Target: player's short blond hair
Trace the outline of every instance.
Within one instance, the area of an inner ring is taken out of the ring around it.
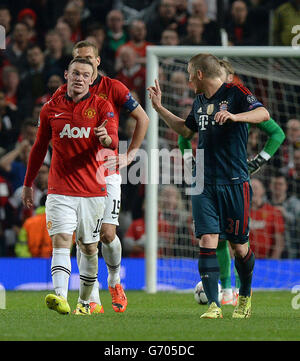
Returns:
[[[77,42],[74,46],[72,52],[73,57],[76,55],[74,54],[76,49],[90,47],[93,49],[96,58],[97,57],[99,56],[99,51],[97,47],[94,43],[91,42],[86,40],[84,40]]]
[[[226,60],[222,59],[220,60],[219,61],[220,65],[225,69],[227,76],[230,75],[234,75],[235,73],[234,69],[230,62]]]
[[[73,58],[70,62],[68,66],[68,70],[70,68],[72,64],[76,63],[87,64],[91,66],[93,71],[92,74],[93,77],[94,73],[94,67],[92,63],[92,62],[85,58]]]
[[[210,78],[216,78],[221,76],[222,75],[220,63],[218,58],[211,54],[206,54],[201,53],[194,56],[190,59],[189,63],[195,73],[198,69],[199,70],[203,73],[205,77]]]

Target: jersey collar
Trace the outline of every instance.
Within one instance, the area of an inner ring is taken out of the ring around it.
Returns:
[[[79,102],[80,102],[87,99],[91,96],[90,92],[89,92],[81,98]],[[68,101],[72,101],[73,103],[73,99],[69,96],[67,92],[65,93],[65,97]]]
[[[220,92],[221,94],[224,89],[226,85],[226,83],[223,83],[213,95],[209,98],[207,98],[204,94],[203,92],[203,96],[206,100],[210,100],[214,98],[219,96]]]
[[[102,76],[98,73],[98,74],[96,78],[92,84],[90,86],[92,87],[100,83],[102,79]]]

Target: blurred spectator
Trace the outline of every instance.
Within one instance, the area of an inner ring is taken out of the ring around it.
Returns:
[[[36,119],[33,119],[29,117],[25,119],[21,126],[21,129],[18,140],[18,143],[20,143],[24,140],[27,140],[31,146],[32,145],[33,145],[36,139],[37,129],[38,131],[37,125],[38,123]]]
[[[208,45],[221,45],[221,42],[220,27],[217,22],[209,18],[208,13],[208,6],[206,1],[204,0],[192,0],[191,3],[191,16],[195,16],[200,18],[202,20],[203,28],[203,38],[204,42]]]
[[[174,46],[178,46],[179,44],[179,37],[177,31],[169,29],[167,29],[162,32],[160,41],[160,45],[162,45],[167,46],[165,45]]]
[[[288,46],[293,45],[292,40],[295,35],[292,31],[293,26],[300,24],[300,0],[290,0],[281,5],[275,9],[274,13],[273,26],[273,45]]]
[[[293,168],[289,173],[289,178],[288,176],[289,184],[289,194],[294,195],[296,195],[299,199],[300,191],[300,149],[296,149],[294,152],[293,163]]]
[[[19,73],[17,68],[15,66],[11,66],[7,65],[8,66],[3,67],[2,77],[3,85],[3,90],[5,94],[5,98],[7,103],[11,108],[12,109],[17,110],[18,100],[18,89],[20,81]]]
[[[159,219],[167,222],[170,224],[172,232],[170,234],[168,238],[169,243],[165,244],[164,251],[165,256],[189,257],[193,257],[193,250],[189,247],[185,247],[186,243],[184,239],[183,240],[183,235],[189,235],[190,233],[188,222],[189,214],[185,208],[179,189],[175,185],[169,184],[171,185],[163,185],[159,193]]]
[[[143,217],[133,220],[126,233],[123,240],[123,248],[126,254],[130,257],[143,258],[145,250],[146,243],[145,224],[144,214]],[[158,255],[163,254],[163,250],[166,245],[170,244],[170,240],[174,235],[174,228],[167,222],[161,219],[158,222]],[[143,215],[144,213],[144,203],[143,205]]]
[[[13,210],[14,218],[14,222],[13,222],[15,226],[20,227],[27,218],[31,217],[34,213],[35,209],[39,207],[42,197],[47,194],[49,167],[45,162],[41,167],[35,180],[33,186],[33,208],[28,209],[23,206],[22,201],[22,192],[23,186],[18,187],[14,192],[9,199],[9,203]]]
[[[260,134],[259,129],[255,127],[251,127],[249,131],[247,147],[247,151],[248,159],[250,159],[257,155],[259,152],[260,143],[259,134]]]
[[[127,86],[129,90],[133,90],[137,92],[138,96],[141,101],[142,106],[145,100],[145,84],[146,72],[144,67],[140,65],[137,61],[137,54],[132,48],[128,46],[124,46],[120,51],[119,55],[121,64],[121,70],[117,73],[116,78],[117,79]]]
[[[111,10],[108,14],[106,20],[106,25],[107,29],[105,42],[108,49],[113,57],[114,59],[115,54],[119,47],[125,44],[128,40],[128,36],[125,30],[124,18],[122,13],[118,10]]]
[[[45,36],[45,53],[44,51],[45,58],[45,62],[50,66],[56,69],[56,70],[61,77],[65,76],[64,75],[64,71],[67,69],[68,65],[72,59],[72,56],[64,54],[63,49],[64,46],[62,38],[58,32],[54,30],[50,30]]]
[[[63,80],[62,77],[56,74],[50,76],[47,82],[47,93],[45,94],[41,97],[36,100],[36,103],[39,104],[44,104],[48,101],[49,101],[51,97],[59,87],[63,84]]]
[[[28,140],[26,139],[20,143],[16,144],[15,148],[1,157],[0,160],[0,169],[3,176],[8,180],[12,187],[12,190],[15,191],[19,187],[23,185],[25,175],[31,146]]]
[[[177,31],[176,14],[176,7],[175,0],[160,0],[158,6],[157,11],[153,18],[146,23],[147,29],[147,40],[155,44],[159,44],[161,38],[162,32],[166,29],[171,29]]]
[[[94,22],[88,26],[87,31],[87,36],[85,40],[94,41],[95,45],[97,46],[100,58],[101,59],[100,68],[106,75],[111,77],[115,75],[115,68],[114,70],[115,64],[114,51],[110,50],[106,41],[105,42],[106,36],[106,31],[103,25],[97,22]],[[93,36],[94,40],[91,38]]]
[[[190,16],[187,21],[186,34],[180,41],[180,45],[206,45],[206,43],[204,39],[203,38],[203,33],[204,29],[203,22],[200,17],[196,16]]]
[[[286,130],[286,139],[280,149],[280,159],[282,163],[282,171],[286,174],[292,176],[294,167],[294,153],[296,149],[300,149],[300,119],[291,119],[287,121]]]
[[[27,57],[26,53],[27,49],[30,44],[30,30],[27,24],[22,22],[17,22],[13,28],[11,41],[9,43],[5,51],[5,56],[10,63],[12,65],[16,66],[21,75],[26,69],[28,64],[27,61]]]
[[[114,8],[121,11],[123,13],[126,23],[126,25],[130,23],[135,19],[141,19],[145,21],[148,19],[151,19],[156,8],[157,4],[160,0],[115,0],[114,3]]]
[[[285,220],[285,256],[289,258],[300,258],[300,199],[294,195],[288,198],[288,186],[286,178],[282,174],[278,174],[271,178],[270,189],[270,203],[274,206],[279,210],[280,210]]]
[[[260,34],[257,34],[256,30],[256,25],[250,22],[248,14],[248,8],[246,2],[242,0],[237,0],[232,3],[230,15],[229,14],[228,18],[225,23],[225,28],[227,32],[230,45],[242,46],[243,45],[257,45]]]
[[[6,179],[0,175],[0,256],[2,256],[6,255],[5,244],[5,239],[4,235],[5,229],[9,226],[10,226],[9,222],[9,218],[7,216],[7,212],[6,207],[8,203],[8,199],[10,194],[10,188],[8,183]]]
[[[71,1],[66,4],[66,5],[64,9],[63,15],[61,19],[64,21],[68,23],[71,29],[71,41],[74,43],[79,42],[77,41],[83,40],[84,36],[84,32],[85,30],[83,24],[81,20],[81,9],[76,2],[72,1]]]
[[[67,22],[63,20],[58,20],[54,29],[55,30],[60,34],[63,44],[63,54],[71,56],[72,54],[72,50],[74,45],[71,39],[72,33],[71,27],[70,26]]]
[[[40,115],[40,112],[43,106],[43,103],[39,103],[37,102],[34,106],[32,113],[32,119],[36,122],[34,123],[38,124],[38,120]]]
[[[120,51],[124,46],[128,46],[133,48],[137,55],[137,62],[143,66],[147,65],[146,64],[146,47],[153,44],[147,41],[146,40],[147,31],[145,23],[141,20],[133,20],[129,26],[129,39],[131,39],[119,48],[116,53],[116,70],[118,71],[120,68],[120,63],[118,58]]]
[[[6,42],[6,48],[11,38],[12,27],[11,23],[12,19],[11,13],[8,7],[4,5],[0,5],[0,25],[1,25],[5,28]]]
[[[12,147],[17,140],[20,129],[20,125],[18,119],[17,111],[10,106],[8,104],[5,98],[5,95],[3,91],[0,91],[0,121],[1,125],[0,138],[0,146],[2,154]]]
[[[265,188],[262,182],[257,179],[252,179],[251,183],[253,192],[252,203],[250,214],[250,233],[249,238],[251,247],[254,252],[256,258],[269,258],[280,259],[284,248],[284,236],[285,228],[284,219],[281,211],[267,202],[265,195]]]
[[[53,73],[57,73],[57,68],[48,64],[45,60],[45,56],[42,50],[37,44],[30,46],[27,50],[27,57],[29,68],[26,72],[21,79],[19,90],[20,90],[20,96],[19,109],[24,118],[32,114],[33,107],[36,99],[44,95],[47,90],[46,86],[48,77]]]
[[[15,253],[17,257],[25,258],[34,257],[46,258],[50,258],[52,254],[52,242],[47,229],[45,209],[45,205],[46,195],[41,200],[40,205],[35,211],[35,215],[32,216],[26,219],[19,232],[17,241],[15,247]]]
[[[177,25],[177,32],[179,36],[183,36],[185,32],[185,29],[187,21],[189,15],[188,10],[188,0],[175,0],[176,11],[176,15],[175,17]]]
[[[89,20],[91,16],[91,12],[89,8],[86,5],[86,1],[84,0],[69,0],[69,2],[72,2],[78,6],[80,10],[80,17],[81,21],[85,21]]]
[[[37,33],[35,27],[36,26],[37,14],[32,9],[28,8],[23,8],[18,14],[17,18],[18,22],[23,22],[27,24],[29,28],[29,37],[31,42],[37,42],[38,38],[37,37]]]

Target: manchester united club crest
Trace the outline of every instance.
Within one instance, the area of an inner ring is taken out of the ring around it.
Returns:
[[[99,93],[98,96],[106,100],[107,98],[108,100],[108,98],[107,94],[103,93]]]
[[[219,103],[220,109],[220,111],[227,111],[228,109],[228,101],[224,101],[226,100],[222,101]]]
[[[85,110],[84,115],[89,118],[91,119],[92,118],[96,115],[96,110],[93,108],[89,108]]]

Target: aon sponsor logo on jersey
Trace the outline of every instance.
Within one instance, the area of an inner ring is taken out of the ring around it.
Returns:
[[[73,127],[71,128],[70,124],[66,124],[63,129],[60,133],[60,138],[62,138],[66,136],[69,138],[88,138],[90,134],[91,128],[89,127],[85,128],[85,127],[78,128],[80,127]]]

